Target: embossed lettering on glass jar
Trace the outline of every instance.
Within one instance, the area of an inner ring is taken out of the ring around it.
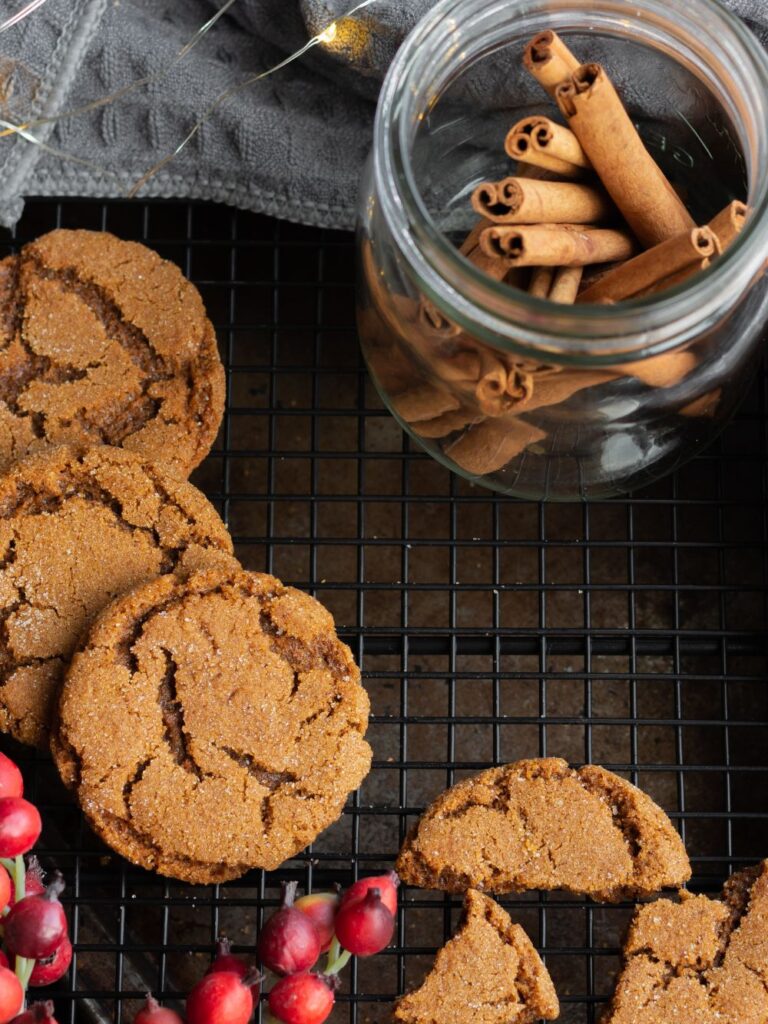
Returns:
[[[768,299],[764,269],[768,252],[768,56],[740,21],[710,0],[674,5],[658,0],[442,0],[417,27],[400,50],[381,92],[372,157],[363,179],[359,228],[359,326],[362,346],[376,386],[400,423],[437,459],[482,484],[522,497],[562,499],[616,495],[658,477],[705,445],[730,417],[756,366]],[[524,47],[534,34],[555,29],[582,61],[602,63],[617,86],[645,142],[699,223],[704,225],[734,197],[749,202],[751,214],[737,241],[707,270],[667,293],[614,305],[556,306],[486,275],[464,255],[473,246],[470,195],[476,184],[515,173],[502,144],[512,122],[532,114],[558,115],[521,63]]]

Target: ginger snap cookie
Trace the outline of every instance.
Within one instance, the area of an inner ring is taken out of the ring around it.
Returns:
[[[158,574],[235,564],[230,536],[215,510],[196,488],[136,454],[105,446],[82,450],[66,446],[28,456],[0,477],[0,728],[26,743],[46,745],[53,700],[67,663],[85,627],[106,604],[130,588]]]
[[[105,232],[60,229],[43,236],[0,263],[0,470],[28,452],[64,443],[114,445],[169,463],[178,475],[185,476],[206,456],[218,431],[224,408],[224,376],[213,330],[197,290],[175,265],[139,243],[123,241]]]
[[[495,901],[475,890],[469,890],[465,897],[463,914],[455,934],[438,953],[433,968],[420,988],[404,996],[396,1003],[393,1018],[401,1024],[529,1024],[540,1019],[553,1020],[559,1016],[559,1004],[550,976],[525,932]]]
[[[471,887],[497,893],[563,889],[605,902],[655,893],[661,888],[682,885],[690,876],[690,865],[681,839],[664,812],[644,792],[599,766],[587,765],[575,771],[559,758],[524,760],[487,771],[463,781],[439,796],[411,831],[400,852],[397,869],[403,881],[416,886],[462,892]]]
[[[764,1024],[768,1019],[768,860],[757,866],[732,875],[718,900],[681,893],[680,903],[662,899],[639,908],[629,929],[623,949],[623,965],[610,1006],[602,1018],[602,1024]]]
[[[52,750],[64,783],[74,788],[88,822],[109,846],[134,863],[187,882],[212,883],[238,877],[254,866],[274,869],[301,850],[340,816],[349,793],[358,787],[370,769],[371,750],[365,739],[370,704],[349,648],[337,638],[332,617],[318,601],[270,576],[240,571],[195,573],[185,581],[167,575],[141,586],[106,608],[74,657],[62,688]]]

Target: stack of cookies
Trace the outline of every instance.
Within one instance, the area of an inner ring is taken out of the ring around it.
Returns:
[[[90,824],[113,848],[133,862],[179,879],[203,883],[233,878],[256,866],[274,868],[297,852],[340,815],[349,792],[357,788],[370,768],[371,751],[364,739],[370,705],[350,650],[338,640],[331,615],[317,601],[269,576],[245,572],[234,558],[231,537],[212,505],[187,479],[215,441],[224,408],[224,372],[200,295],[175,266],[141,245],[96,232],[59,230],[42,237],[0,263],[0,728],[24,743],[51,748],[64,782],[74,791]]]

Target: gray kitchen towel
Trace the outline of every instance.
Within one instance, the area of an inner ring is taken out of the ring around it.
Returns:
[[[0,136],[0,223],[11,227],[21,214],[25,195],[123,196],[202,122],[184,149],[143,183],[139,196],[207,198],[309,224],[344,228],[352,226],[360,170],[369,149],[376,96],[388,66],[402,39],[436,0],[373,0],[346,18],[356,0],[234,0],[207,34],[195,35],[224,5],[224,0],[50,0],[0,37],[0,128],[29,123],[24,133]],[[764,0],[728,0],[728,4],[768,44],[768,3]],[[275,73],[256,81],[256,76],[281,62],[335,22],[325,41]],[[186,44],[197,38],[196,46],[180,56]]]

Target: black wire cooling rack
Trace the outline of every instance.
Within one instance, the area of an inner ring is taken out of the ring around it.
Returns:
[[[2,743],[23,764],[31,794],[44,812],[43,857],[66,875],[75,953],[71,975],[53,991],[60,1022],[129,1024],[146,988],[172,1003],[203,973],[220,930],[245,951],[252,947],[263,912],[276,904],[278,881],[289,876],[316,890],[392,864],[408,825],[436,794],[461,777],[496,763],[545,754],[604,764],[642,786],[667,809],[685,837],[694,867],[693,889],[715,893],[730,870],[768,856],[768,692],[765,663],[768,577],[765,381],[756,366],[754,391],[719,442],[676,474],[626,499],[586,505],[540,505],[496,497],[452,476],[414,447],[380,406],[361,361],[353,322],[353,241],[345,234],[300,228],[209,204],[31,201],[9,248],[56,226],[102,228],[146,243],[177,263],[199,285],[218,331],[228,379],[227,417],[216,447],[194,478],[226,516],[244,564],[310,590],[329,607],[360,662],[372,702],[373,770],[340,819],[309,851],[274,874],[255,873],[222,887],[192,887],[163,880],[116,859],[88,832],[47,757]],[[561,997],[563,1024],[593,1024],[609,994],[630,906],[607,907],[551,893],[502,900],[542,950]],[[458,915],[458,902],[438,893],[403,891],[395,945],[383,955],[351,966],[332,1021],[366,1024],[388,1021],[394,995],[420,980]]]

